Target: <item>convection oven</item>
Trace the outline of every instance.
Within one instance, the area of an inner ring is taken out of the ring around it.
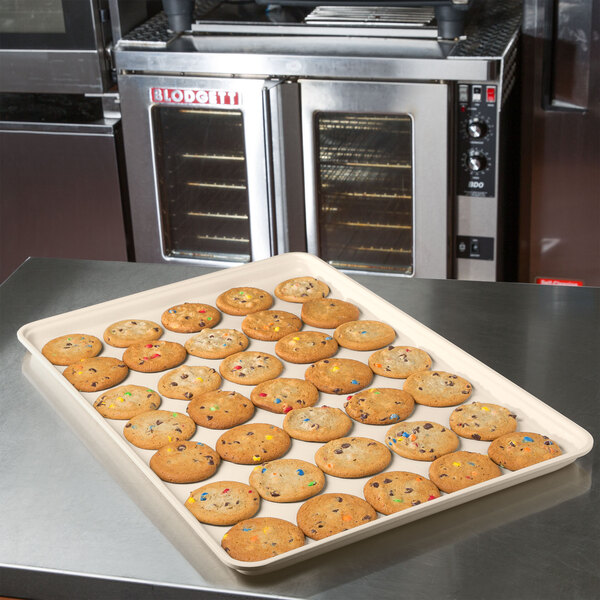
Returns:
[[[148,261],[190,261],[205,264],[232,265],[288,251],[308,251],[345,270],[405,276],[494,280],[505,278],[511,224],[505,220],[516,197],[510,186],[511,133],[515,133],[510,116],[516,74],[519,16],[518,2],[477,2],[460,38],[440,39],[434,9],[381,8],[315,8],[294,22],[265,22],[264,10],[255,5],[257,19],[242,15],[226,4],[197,19],[190,30],[175,34],[162,14],[119,42],[116,53],[136,259]]]

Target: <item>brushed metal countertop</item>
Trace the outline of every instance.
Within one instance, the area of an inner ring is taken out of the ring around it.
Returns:
[[[561,470],[306,561],[280,572],[252,577],[233,572],[207,554],[205,571],[196,571],[98,462],[32,383],[36,368],[15,336],[18,328],[27,322],[207,273],[210,269],[191,266],[29,258],[0,288],[0,363],[2,367],[0,403],[0,595],[33,598],[215,598],[255,596],[332,599],[397,598],[408,594],[413,599],[597,598],[600,594],[597,560],[600,555],[600,525],[597,446],[589,454]],[[358,275],[354,278],[545,402],[598,437],[600,430],[600,288],[559,288],[510,283],[489,283],[443,280],[414,280]]]

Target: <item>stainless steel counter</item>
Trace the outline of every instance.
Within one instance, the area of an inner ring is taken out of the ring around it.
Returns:
[[[16,338],[16,330],[24,323],[210,272],[199,267],[30,258],[0,288],[0,363],[2,367],[0,410],[0,595],[31,598],[222,598],[232,596],[350,599],[379,598],[445,599],[544,598],[589,599],[599,597],[600,524],[598,449],[562,470],[404,526],[272,574],[250,577],[234,573],[206,553],[206,568],[198,572],[128,496],[35,387],[35,368]],[[555,288],[519,284],[399,279],[357,275],[356,279],[590,431],[596,439],[599,433],[600,288]]]

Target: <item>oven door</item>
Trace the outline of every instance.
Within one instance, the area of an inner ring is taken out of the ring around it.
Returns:
[[[308,250],[342,270],[384,273],[392,275],[443,278],[449,276],[448,155],[448,87],[444,84],[341,82],[300,80]]]
[[[107,0],[0,0],[0,90],[7,92],[52,93],[100,93],[110,88],[110,68],[104,49],[109,37],[109,20],[102,16],[108,13]]]
[[[149,262],[178,261],[226,266],[269,257],[273,254],[273,221],[266,153],[268,141],[264,104],[270,82],[257,79],[203,78],[133,75],[123,75],[119,80],[124,137],[136,260]]]

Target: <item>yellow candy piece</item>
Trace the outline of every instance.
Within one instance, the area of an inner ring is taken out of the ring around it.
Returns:
[[[173,452],[173,449],[171,448],[167,448],[167,453],[169,453]]]
[[[273,439],[273,436],[271,435],[267,435],[266,434],[265,439],[269,440]]]
[[[461,463],[459,462],[453,462],[452,464],[454,465],[452,466],[459,467],[461,466]]]
[[[268,533],[272,530],[272,528],[267,526],[263,529],[263,533],[267,534]]]
[[[280,327],[275,327],[274,330],[276,332],[278,332],[280,329]]]
[[[293,339],[294,341],[298,341],[301,339],[298,337],[294,337]]]
[[[491,410],[487,407],[485,406],[482,406],[482,410],[489,412]]]
[[[170,436],[168,436],[168,441],[171,442],[172,441],[172,437]]]
[[[197,377],[196,380],[203,382],[203,378],[201,377]]]
[[[335,366],[331,369],[333,372],[337,372],[339,369],[339,367]]]
[[[112,404],[108,406],[110,407],[108,408],[114,408],[114,404]]]
[[[261,456],[255,455],[252,457],[253,461],[257,462],[261,460],[260,457]]]
[[[190,503],[194,503],[196,502],[194,498],[193,497],[189,497],[187,502]]]

